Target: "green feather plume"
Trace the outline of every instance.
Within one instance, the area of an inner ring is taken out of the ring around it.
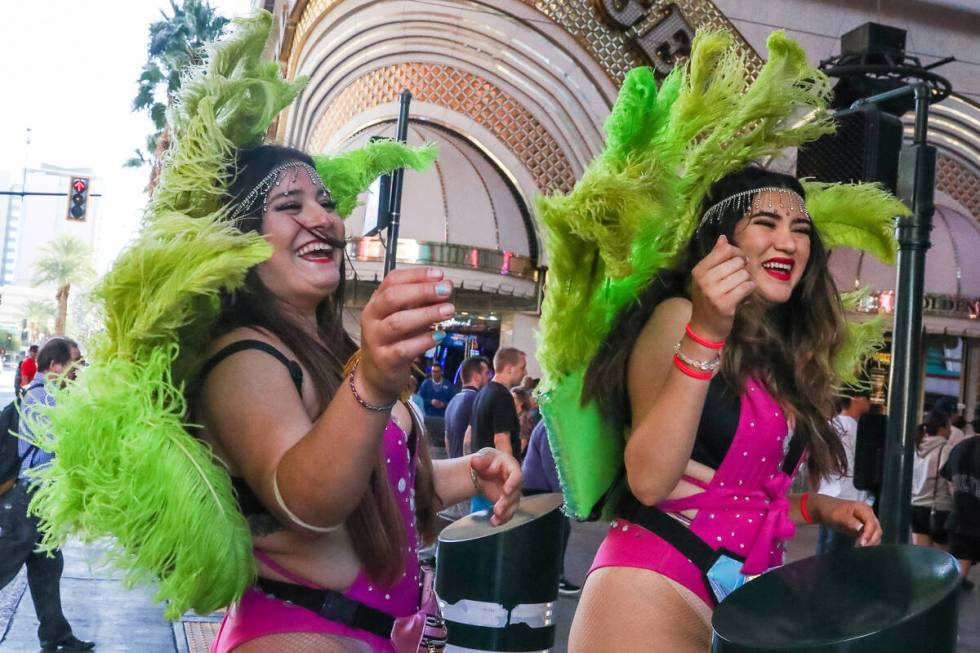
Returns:
[[[125,586],[158,581],[157,600],[168,600],[166,618],[177,619],[188,608],[204,615],[227,605],[246,589],[255,572],[247,523],[237,510],[228,473],[214,464],[209,447],[189,435],[182,424],[186,410],[181,390],[172,383],[170,368],[177,346],[158,347],[139,361],[118,357],[101,361],[86,370],[78,382],[63,390],[49,385],[58,408],[41,408],[33,426],[35,434],[47,432],[43,422],[50,419],[50,431],[58,436],[38,444],[57,453],[51,465],[40,473],[41,485],[30,508],[44,520],[46,548],[61,546],[73,533],[90,542],[110,534],[115,539],[108,560],[123,571]]]
[[[548,423],[569,511],[586,519],[607,489],[609,479],[618,478],[622,459],[604,438],[621,438],[617,429],[597,423],[595,406],[580,404],[580,390],[585,366],[593,358],[617,315],[640,295],[660,270],[675,260],[692,235],[704,196],[715,181],[756,161],[831,133],[835,126],[826,110],[831,90],[827,76],[807,64],[803,50],[779,30],[768,37],[769,60],[752,83],[746,64],[728,32],[706,31],[697,34],[688,66],[675,69],[658,88],[650,69],[634,69],[627,76],[606,126],[606,147],[590,164],[572,192],[537,199],[537,213],[545,230],[550,268],[539,331],[539,358],[544,374],[542,410]],[[894,250],[888,221],[901,213],[895,199],[868,185],[809,185],[807,205],[819,230],[826,243],[865,247],[886,259]],[[853,375],[856,364],[879,342],[873,321],[849,326],[848,342],[833,364],[842,375]]]
[[[898,245],[894,234],[896,218],[911,215],[910,209],[902,202],[879,185],[870,183],[838,184],[805,180],[803,184],[806,194],[806,206],[826,248],[849,247],[869,252],[885,263],[894,264]]]
[[[330,157],[320,156],[313,157],[316,168],[325,185],[329,189],[336,204],[337,213],[344,218],[348,217],[357,205],[358,195],[364,192],[376,178],[400,168],[406,167],[420,171],[429,167],[436,159],[438,152],[436,146],[432,144],[414,149],[396,141],[383,140],[370,143],[361,148]]]
[[[166,617],[175,619],[188,609],[205,614],[234,603],[252,583],[256,572],[247,521],[238,510],[227,470],[215,460],[209,447],[191,435],[183,389],[195,377],[210,341],[222,293],[240,289],[249,269],[267,259],[273,250],[259,233],[243,233],[234,226],[225,207],[227,190],[234,178],[237,150],[258,145],[276,115],[294,99],[306,80],[284,81],[277,63],[264,60],[262,54],[273,18],[262,10],[251,18],[234,20],[235,34],[210,48],[208,62],[184,81],[180,98],[169,114],[172,145],[163,163],[160,182],[146,212],[141,236],[119,256],[94,293],[105,315],[106,331],[91,351],[92,366],[65,390],[54,390],[58,406],[41,411],[34,432],[57,434],[39,444],[55,453],[54,463],[44,473],[31,507],[41,519],[45,548],[60,546],[74,533],[89,541],[109,536],[115,539],[109,560],[123,571],[126,584],[157,582],[156,599],[167,602]],[[404,166],[420,169],[430,164],[437,154],[432,146],[412,150],[399,143],[379,143],[332,158],[316,157],[317,168],[346,215],[355,207],[357,197],[380,173]]]
[[[164,161],[160,181],[146,212],[141,235],[115,262],[94,293],[105,315],[107,331],[90,352],[91,366],[65,391],[56,391],[57,406],[43,412],[55,437],[42,444],[56,455],[36,493],[32,508],[40,517],[46,547],[59,546],[74,532],[89,541],[105,537],[116,539],[109,560],[122,570],[127,583],[158,582],[157,600],[167,601],[166,615],[173,620],[189,608],[205,614],[235,602],[255,578],[255,566],[247,524],[238,509],[227,471],[213,459],[210,449],[188,432],[183,389],[202,361],[221,292],[240,287],[249,268],[269,257],[272,250],[260,235],[235,230],[221,205],[233,176],[237,148],[255,146],[279,111],[294,99],[303,83],[282,80],[278,65],[263,60],[262,53],[273,19],[266,11],[254,16],[234,21],[235,33],[211,48],[209,61],[185,80],[180,99],[169,115],[172,145]]]
[[[206,64],[191,71],[182,83],[180,95],[168,115],[172,145],[162,164],[160,179],[148,211],[149,220],[159,213],[178,212],[197,218],[220,212],[224,195],[236,173],[234,166],[235,149],[257,145],[278,113],[293,101],[306,82],[306,77],[289,82],[282,78],[279,63],[266,61],[261,55],[274,19],[268,12],[261,11],[248,18],[237,18],[232,21],[234,35],[211,46]]]

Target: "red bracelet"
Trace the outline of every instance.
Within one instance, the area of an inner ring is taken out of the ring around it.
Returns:
[[[725,341],[715,342],[710,341],[696,334],[688,322],[685,326],[685,333],[695,342],[707,348],[714,349],[721,349],[725,346]]]
[[[700,372],[687,365],[681,360],[676,353],[673,358],[674,365],[683,373],[688,376],[700,380],[710,380],[713,375],[711,372],[703,373],[705,372]]]
[[[805,521],[810,524],[813,524],[814,522],[808,513],[806,508],[806,504],[809,493],[810,492],[806,492],[801,495],[801,501],[800,505],[801,513]]]

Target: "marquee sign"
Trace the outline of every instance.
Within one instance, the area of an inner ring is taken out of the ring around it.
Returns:
[[[649,60],[659,74],[665,76],[670,72],[679,58],[689,55],[695,29],[688,22],[675,4],[667,4],[653,0],[592,0],[600,18],[612,28],[624,32]]]

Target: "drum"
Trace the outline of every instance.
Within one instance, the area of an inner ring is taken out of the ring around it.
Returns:
[[[729,595],[715,610],[712,621],[713,633],[711,651],[717,653],[738,653],[762,651],[790,651],[795,653],[858,652],[903,653],[907,652],[954,653],[956,644],[959,577],[957,563],[950,555],[937,549],[904,545],[882,545],[875,547],[847,549],[798,561],[773,570],[753,580]]]
[[[479,651],[548,651],[555,643],[554,609],[561,569],[562,519],[560,494],[542,494],[523,499],[513,519],[499,527],[491,526],[487,510],[466,516],[444,529],[438,539],[436,590],[448,631],[446,652]]]

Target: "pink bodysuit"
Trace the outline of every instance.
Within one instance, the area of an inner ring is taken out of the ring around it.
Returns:
[[[762,384],[750,378],[740,401],[739,421],[733,441],[709,484],[685,476],[685,480],[702,487],[703,491],[685,498],[661,502],[657,507],[665,512],[674,514],[693,509],[698,511],[689,528],[714,549],[722,547],[744,561],[743,574],[758,574],[783,562],[783,542],[794,535],[795,525],[789,520],[787,494],[793,479],[781,470],[788,432],[788,425],[784,413]],[[711,608],[715,603],[700,570],[675,548],[653,533],[624,519],[616,518],[596,555],[592,569],[613,566],[642,568],[656,571],[692,590]]]
[[[211,647],[211,653],[229,653],[246,642],[269,635],[301,632],[323,634],[355,638],[371,646],[372,651],[384,653],[417,649],[425,622],[425,615],[420,610],[420,595],[422,579],[417,554],[417,536],[414,511],[414,490],[416,463],[411,457],[406,435],[393,421],[389,421],[384,434],[384,449],[388,479],[398,503],[409,545],[405,553],[404,573],[400,581],[389,587],[376,585],[362,571],[350,587],[343,592],[345,596],[397,618],[392,638],[386,638],[330,621],[311,611],[263,593],[257,588],[250,588],[238,603],[230,608]],[[261,551],[255,550],[257,559],[293,583],[320,589],[315,584],[283,568]]]

